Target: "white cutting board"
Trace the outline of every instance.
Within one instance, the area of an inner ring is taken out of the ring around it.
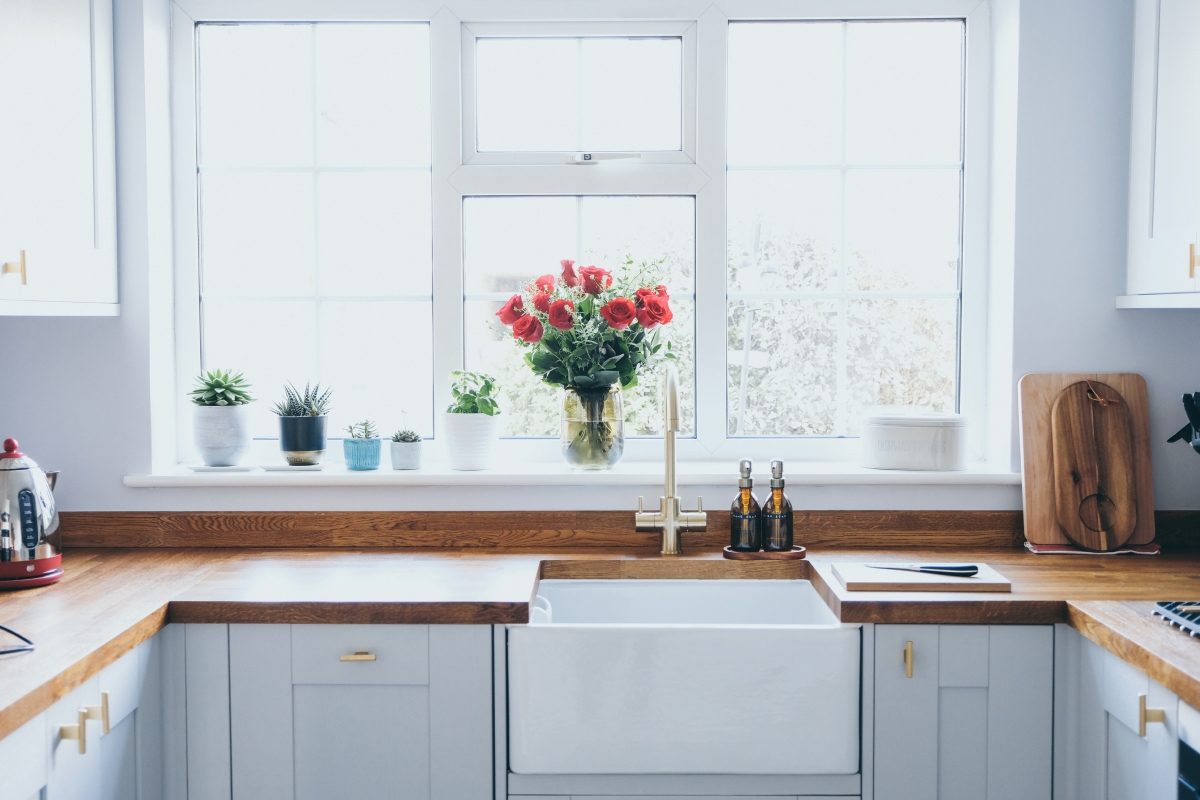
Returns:
[[[1011,582],[986,564],[978,564],[979,573],[971,578],[937,575],[914,572],[872,568],[861,562],[837,562],[832,565],[833,573],[848,591],[898,592],[902,591],[919,592],[1011,592]]]

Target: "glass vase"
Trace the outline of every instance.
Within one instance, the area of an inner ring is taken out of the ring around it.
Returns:
[[[609,469],[621,459],[624,449],[624,415],[622,398],[619,388],[614,386],[599,390],[585,391],[569,388],[564,390],[561,416],[560,443],[563,457],[570,466],[577,469],[592,470]]]

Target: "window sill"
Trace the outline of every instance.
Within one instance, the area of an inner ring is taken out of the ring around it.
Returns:
[[[418,470],[393,470],[386,463],[374,471],[348,471],[343,464],[329,464],[321,471],[280,472],[257,469],[247,472],[193,472],[182,466],[172,472],[148,475],[127,475],[123,484],[130,488],[309,487],[439,486],[652,486],[662,482],[663,463],[655,461],[626,461],[607,471],[591,472],[570,470],[564,463],[525,462],[498,469],[467,472],[450,470],[447,466],[435,463]],[[850,462],[789,462],[785,475],[790,485],[1021,485],[1021,473],[998,470],[988,464],[975,464],[960,472],[937,472],[864,469]],[[735,464],[721,461],[679,462],[676,481],[682,486],[709,486],[730,484],[736,481]],[[756,485],[766,486],[769,473],[755,471]]]

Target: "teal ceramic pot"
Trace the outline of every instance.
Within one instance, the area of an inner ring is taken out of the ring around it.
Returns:
[[[369,439],[343,438],[343,444],[344,454],[347,468],[353,470],[373,470],[378,469],[380,465],[382,440],[378,437]]]

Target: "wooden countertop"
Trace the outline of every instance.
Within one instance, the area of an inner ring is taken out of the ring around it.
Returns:
[[[590,547],[551,552],[484,550],[152,548],[66,550],[64,579],[54,586],[0,595],[0,622],[32,638],[38,645],[34,653],[0,656],[0,738],[12,731],[170,622],[279,623],[523,623],[539,578],[809,578],[839,618],[847,622],[920,623],[1068,623],[1200,707],[1200,644],[1149,617],[1149,600],[1200,599],[1200,554],[1142,556],[1037,556],[1014,549],[963,548],[862,550],[820,549],[801,562],[748,562],[724,560],[714,548],[666,558],[641,550]],[[932,559],[987,562],[1012,581],[1013,593],[847,593],[833,576],[829,566],[840,559],[908,562]]]

